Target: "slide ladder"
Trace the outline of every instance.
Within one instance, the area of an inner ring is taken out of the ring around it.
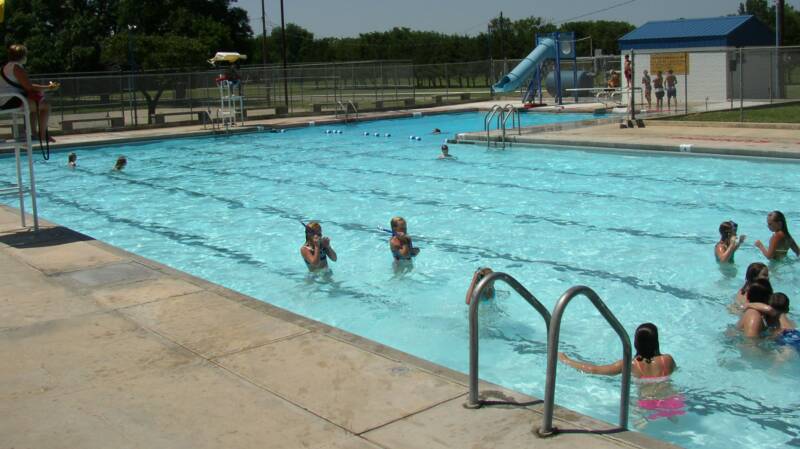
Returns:
[[[38,231],[39,227],[34,168],[33,164],[30,113],[30,108],[27,98],[18,93],[5,93],[0,95],[0,104],[3,104],[12,98],[17,98],[21,100],[21,106],[14,109],[0,110],[0,115],[10,115],[12,120],[12,139],[0,142],[0,149],[13,149],[16,163],[16,183],[10,183],[9,187],[0,188],[0,194],[14,194],[18,196],[21,223],[21,227],[26,228],[25,197],[27,192],[30,199],[32,211],[33,225],[34,230]],[[25,187],[23,179],[21,156],[22,148],[26,152],[28,163],[29,187]],[[18,120],[22,119],[22,131],[20,128]],[[24,132],[24,136],[20,136],[20,132]]]
[[[557,434],[558,430],[553,426],[554,402],[556,382],[558,349],[561,321],[567,305],[577,296],[581,295],[587,297],[618,335],[623,347],[623,365],[620,401],[619,423],[620,429],[627,430],[628,422],[632,355],[630,339],[624,328],[598,295],[591,288],[584,286],[575,286],[567,290],[559,299],[554,307],[552,314],[544,307],[540,301],[515,279],[506,273],[494,272],[484,277],[475,287],[470,298],[469,319],[469,393],[465,408],[476,409],[488,404],[497,405],[497,402],[482,401],[479,396],[479,340],[478,311],[484,290],[498,281],[505,282],[536,310],[543,319],[547,332],[547,361],[544,406],[542,425],[538,432],[541,437],[548,437]],[[531,403],[504,402],[501,404],[523,406],[532,405]]]

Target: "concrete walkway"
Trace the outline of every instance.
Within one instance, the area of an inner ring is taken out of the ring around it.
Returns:
[[[38,233],[19,228],[19,216],[10,208],[0,206],[0,361],[0,448],[82,448],[330,448],[346,449],[461,448],[672,448],[634,432],[607,432],[615,427],[560,409],[556,425],[565,432],[551,439],[540,439],[531,431],[541,423],[540,402],[526,407],[486,407],[474,411],[463,407],[468,389],[464,375],[269,305],[116,248],[46,221]],[[533,399],[484,383],[481,387],[484,398],[526,401]]]

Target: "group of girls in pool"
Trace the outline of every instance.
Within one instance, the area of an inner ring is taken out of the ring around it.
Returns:
[[[800,332],[793,321],[788,318],[790,300],[786,294],[774,291],[769,279],[769,269],[765,264],[757,262],[749,264],[745,274],[745,283],[736,295],[732,309],[741,315],[736,327],[741,330],[744,336],[751,338],[772,338],[779,346],[791,346],[800,352]],[[765,257],[771,260],[783,260],[790,250],[800,257],[800,249],[789,232],[784,214],[779,211],[773,211],[767,215],[767,225],[772,234],[768,246],[757,240],[755,245]],[[720,240],[715,246],[715,256],[720,263],[733,263],[736,250],[744,243],[746,236],[737,236],[738,226],[734,221],[726,221],[719,225]]]
[[[320,223],[316,221],[311,221],[303,224],[305,228],[305,242],[299,250],[309,271],[315,272],[328,270],[328,259],[336,261],[337,257],[328,237],[323,237]],[[396,269],[408,268],[413,258],[419,254],[420,249],[413,246],[412,238],[407,233],[407,223],[403,217],[393,217],[390,221],[390,229],[380,229],[391,234],[389,245]]]

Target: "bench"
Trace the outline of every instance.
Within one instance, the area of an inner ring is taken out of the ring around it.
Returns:
[[[123,117],[100,117],[96,118],[67,119],[62,120],[61,125],[63,131],[73,131],[75,123],[91,122],[102,121],[108,121],[111,128],[122,128],[125,126]]]
[[[158,124],[166,124],[165,116],[188,115],[192,115],[197,114],[197,122],[203,122],[204,120],[208,121],[208,112],[203,110],[196,111],[183,111],[163,113],[158,113],[154,115],[153,123]]]
[[[332,107],[336,111],[338,112],[338,108],[339,104],[337,103],[313,103],[312,106],[312,112],[317,113],[322,113],[324,109]],[[352,109],[354,105],[357,110],[359,104],[354,102],[352,106],[348,103],[343,105],[347,107],[347,112],[356,112]],[[275,114],[278,114],[277,109]]]
[[[436,95],[433,97],[435,104],[439,105],[443,104],[443,101],[444,97],[458,96],[460,100],[464,101],[465,100],[470,100],[472,94],[468,93],[454,93],[452,94],[444,94]]]
[[[393,99],[379,100],[375,102],[375,109],[382,109],[385,107],[385,103],[390,102],[402,102],[403,106],[408,107],[412,107],[416,105],[416,102],[414,98],[403,98],[399,99]]]

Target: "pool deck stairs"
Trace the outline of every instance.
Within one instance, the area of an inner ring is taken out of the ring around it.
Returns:
[[[527,407],[486,407],[475,411],[464,408],[468,387],[465,375],[292,313],[127,252],[43,219],[39,233],[20,228],[18,212],[0,205],[0,391],[0,447],[9,449],[240,448],[396,449],[411,448],[664,448],[676,447],[558,407],[555,424],[564,432],[554,438],[540,439],[533,430],[541,423],[541,402]],[[535,401],[529,397],[483,382],[480,389],[487,399]]]

